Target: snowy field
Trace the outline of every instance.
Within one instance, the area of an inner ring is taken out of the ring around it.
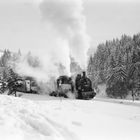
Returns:
[[[0,140],[140,140],[140,106],[135,106],[131,104],[130,105],[122,104],[125,102],[121,102],[121,104],[117,103],[101,101],[96,99],[94,100],[82,100],[66,99],[44,96],[46,95],[31,95],[27,94],[22,96],[22,98],[3,95],[0,96]],[[129,102],[126,103],[129,104]]]

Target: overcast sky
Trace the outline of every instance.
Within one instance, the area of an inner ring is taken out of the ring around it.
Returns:
[[[21,51],[25,52],[34,50],[35,51],[39,50],[39,46],[45,46],[50,44],[46,41],[49,37],[49,33],[47,32],[47,28],[42,20],[42,18],[38,6],[39,0],[0,0],[0,49],[7,48],[16,52],[20,47]],[[140,30],[140,3],[136,0],[98,0],[84,0],[84,14],[87,20],[87,31],[91,38],[92,46],[95,47],[100,43],[117,37],[120,38],[121,35],[124,34],[132,35],[138,33]]]

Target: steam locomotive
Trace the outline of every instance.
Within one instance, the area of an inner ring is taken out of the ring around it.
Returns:
[[[93,88],[92,87],[92,83],[90,79],[85,76],[85,72],[83,72],[83,76],[81,77],[79,73],[76,77],[74,82],[71,77],[65,76],[66,75],[58,77],[58,79],[56,81],[57,84],[56,91],[54,91],[49,95],[54,96],[60,97],[62,96],[67,98],[69,97],[69,93],[70,93],[74,95],[76,99],[91,99],[95,97],[96,93],[95,93]]]

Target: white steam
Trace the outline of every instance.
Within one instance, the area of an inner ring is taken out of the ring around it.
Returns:
[[[87,58],[87,53],[89,46],[89,38],[86,32],[85,18],[82,13],[83,9],[82,0],[42,0],[39,4],[39,9],[41,13],[42,18],[45,22],[42,23],[44,33],[46,34],[45,38],[45,42],[43,38],[41,43],[41,41],[40,40],[38,48],[35,48],[36,52],[34,54],[32,50],[31,49],[31,53],[36,55],[39,59],[39,65],[35,67],[33,67],[28,63],[27,56],[22,56],[18,62],[16,66],[16,72],[17,72],[21,75],[34,77],[38,82],[48,83],[49,87],[51,87],[49,82],[54,80],[51,79],[55,79],[60,75],[70,75],[70,56],[71,56],[79,63],[83,70],[84,69],[86,68]]]
[[[55,42],[52,42],[50,47],[43,48],[45,47],[44,46],[40,46],[39,50],[38,48],[38,53],[33,53],[33,52],[30,54],[20,56],[19,60],[18,60],[14,66],[15,71],[21,76],[27,76],[32,77],[36,80],[42,91],[42,93],[49,93],[54,90],[55,90],[56,86],[56,84],[55,82],[59,75],[70,75],[70,67],[69,48],[67,42],[64,40],[59,38],[59,39],[54,38],[53,41]]]
[[[46,48],[42,47],[41,45],[39,49],[38,48],[38,53],[35,53],[31,52],[31,54],[23,55],[21,56],[19,61],[16,64],[16,72],[21,75],[34,77],[37,81],[42,82],[47,82],[53,77],[57,77],[60,75],[70,75],[70,65],[69,52],[69,48],[67,42],[62,39],[58,39],[54,38],[54,43],[51,43],[51,46],[46,46]],[[33,65],[37,62],[34,62],[37,57],[38,63],[37,61],[38,65],[34,67]],[[30,60],[30,64],[29,62]]]
[[[75,58],[75,60],[79,63],[82,68],[84,68],[86,67],[87,57],[87,51],[89,47],[89,38],[86,32],[85,18],[82,13],[83,9],[82,0],[43,0],[41,4],[40,5],[40,9],[42,13],[44,20],[48,22],[58,33],[61,38],[65,39],[68,43],[70,51],[70,55]]]

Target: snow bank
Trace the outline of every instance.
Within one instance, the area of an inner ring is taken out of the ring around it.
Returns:
[[[57,130],[52,123],[53,121],[50,123],[47,113],[42,110],[39,105],[29,100],[19,98],[7,96],[5,95],[1,95],[0,98],[0,139],[5,140],[12,140],[10,139],[18,140],[49,140],[64,140],[64,138]]]
[[[140,107],[140,101],[138,100],[132,101],[134,100],[120,99],[106,98],[102,98],[98,97],[94,99],[97,101],[101,101],[113,103],[117,103],[126,105],[130,105],[133,106],[131,105],[136,106]]]
[[[99,83],[98,88],[97,92],[96,90],[97,94],[96,96],[101,97],[106,97],[107,96],[106,93],[106,84],[100,84]]]
[[[83,100],[67,99],[63,100],[63,98],[53,98],[43,95],[29,95],[22,98],[9,96],[5,95],[1,95],[0,98],[0,139],[5,140],[66,140],[94,140],[92,139],[99,140],[140,140],[140,134],[139,132],[140,128],[140,110],[138,106],[132,106],[128,105],[105,102],[94,100]],[[33,100],[24,99],[29,98]]]

